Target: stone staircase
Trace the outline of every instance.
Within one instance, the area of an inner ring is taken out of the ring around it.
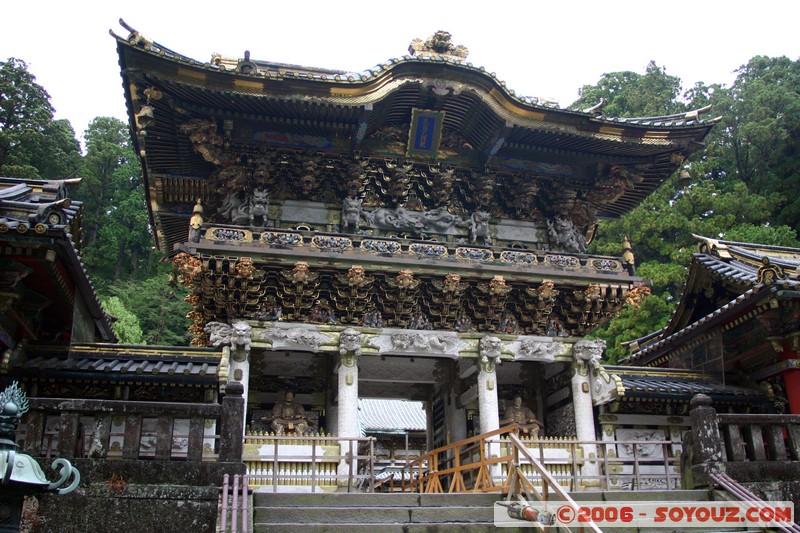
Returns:
[[[253,533],[282,532],[304,532],[355,533],[364,532],[441,533],[467,531],[474,532],[495,531],[493,503],[498,500],[498,494],[479,494],[341,493],[302,494],[261,492],[253,494]],[[708,493],[704,490],[673,490],[655,493],[623,491],[583,492],[570,494],[577,502],[646,501],[656,498],[660,501],[707,501]],[[642,533],[633,528],[606,528],[603,533]],[[748,531],[742,528],[692,529],[697,532],[720,531]],[[502,528],[502,531],[526,531],[531,529]],[[673,529],[659,528],[656,533],[670,533]]]
[[[303,494],[280,493],[254,493],[253,498],[253,533],[282,532],[324,532],[328,533],[391,532],[417,533],[430,532],[444,533],[468,530],[478,532],[496,531],[493,521],[493,505],[497,498],[495,494],[475,494],[347,493]]]

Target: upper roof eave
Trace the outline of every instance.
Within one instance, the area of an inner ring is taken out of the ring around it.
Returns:
[[[210,76],[228,80],[232,89],[238,82],[241,93],[253,95],[255,86],[260,84],[264,87],[290,85],[298,92],[323,89],[330,95],[326,98],[338,105],[345,105],[349,100],[354,105],[362,105],[369,102],[364,97],[375,92],[389,82],[413,79],[425,79],[427,73],[431,74],[430,80],[458,82],[492,96],[512,119],[532,118],[545,122],[579,122],[593,129],[605,127],[613,128],[603,133],[617,136],[625,131],[645,132],[684,132],[700,141],[719,119],[701,120],[699,114],[709,109],[694,110],[683,114],[660,117],[606,118],[593,113],[559,108],[549,101],[518,95],[493,73],[487,72],[485,68],[440,57],[422,56],[404,56],[359,73],[259,61],[252,63],[267,70],[250,74],[233,71],[209,62],[201,62],[175,52],[159,44],[143,38],[134,29],[127,40],[111,32],[117,41],[121,57],[129,52],[143,54],[157,61],[191,70],[195,73],[186,78],[198,87]],[[314,99],[324,98],[315,93]]]

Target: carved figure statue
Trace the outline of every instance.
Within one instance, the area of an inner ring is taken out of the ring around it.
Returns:
[[[584,339],[575,343],[573,347],[573,351],[576,361],[586,364],[592,367],[597,367],[602,356],[606,345],[605,341],[599,339],[591,340]]]
[[[430,329],[430,325],[428,319],[422,312],[418,312],[413,314],[410,320],[408,325],[408,329],[417,330],[426,330]]]
[[[231,325],[219,322],[212,322],[206,324],[204,330],[209,339],[209,344],[215,347],[223,345],[229,345],[235,350],[243,350],[248,353],[251,348],[252,327],[247,322],[241,321],[235,322]]]
[[[456,317],[455,323],[454,325],[456,330],[460,332],[468,332],[473,331],[472,322],[468,315],[462,310],[458,314]]]
[[[481,239],[483,245],[490,245],[491,241],[489,233],[489,228],[490,212],[478,210],[472,213],[470,221],[470,239],[472,243],[478,243],[478,239]]]
[[[319,323],[336,324],[337,320],[332,308],[327,304],[317,301],[311,309],[308,317],[308,321],[314,323]]]
[[[341,355],[352,353],[359,356],[361,352],[360,332],[353,328],[347,328],[340,333],[339,344],[339,351]]]
[[[568,252],[581,253],[585,253],[586,249],[586,238],[575,226],[572,221],[564,217],[559,216],[552,220],[547,221],[549,235],[551,247],[555,249],[559,249]]]
[[[519,427],[521,433],[528,434],[533,438],[538,438],[542,423],[536,417],[532,410],[526,406],[522,404],[522,398],[518,393],[514,398],[512,405],[506,407],[503,418],[500,422],[500,426],[516,423]]]
[[[241,321],[237,321],[232,324],[231,344],[234,349],[242,349],[247,352],[249,352],[251,348],[252,327],[247,322]]]
[[[188,238],[190,242],[199,242],[201,235],[201,229],[204,221],[203,218],[203,206],[200,198],[198,198],[196,204],[193,209],[193,213],[189,225],[189,233]]]
[[[381,314],[377,309],[374,304],[370,304],[370,305],[365,312],[362,319],[362,326],[368,328],[382,328],[383,326],[382,318]]]
[[[263,418],[264,421],[271,420],[271,429],[278,435],[282,435],[288,431],[293,431],[298,435],[304,435],[310,424],[305,411],[302,405],[294,402],[294,395],[292,391],[287,391],[283,401],[278,403],[273,407],[272,416]]]
[[[282,316],[282,309],[276,302],[274,298],[270,297],[262,306],[256,316],[259,321],[279,321]]]
[[[349,233],[355,233],[358,231],[362,207],[362,201],[357,198],[346,197],[343,202],[341,216],[340,227],[342,232]]]
[[[499,323],[499,333],[511,334],[516,335],[520,333],[519,325],[517,319],[510,313],[505,312],[502,316]]]
[[[241,225],[247,224],[249,217],[247,210],[246,200],[243,191],[234,191],[226,196],[223,201],[221,206],[218,211],[222,218],[231,222],[232,224]]]
[[[481,363],[484,365],[488,365],[488,371],[492,371],[494,368],[494,364],[502,362],[500,358],[502,346],[502,342],[498,337],[492,336],[486,336],[480,339],[480,353]]]
[[[266,227],[267,223],[269,196],[269,193],[266,191],[256,187],[249,199],[249,220],[251,226],[255,226],[257,218],[260,222],[261,227]]]

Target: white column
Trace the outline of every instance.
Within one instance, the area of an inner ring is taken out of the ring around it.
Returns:
[[[338,423],[337,434],[341,437],[358,437],[359,435],[357,415],[358,411],[358,369],[357,365],[347,366],[340,364],[338,371],[338,402],[337,415]]]
[[[581,441],[597,441],[591,391],[591,382],[589,362],[596,354],[597,349],[602,355],[602,347],[599,342],[583,340],[577,342],[573,348],[574,355],[573,368],[574,373],[571,382],[576,431],[577,439]],[[582,444],[584,458],[588,461],[584,463],[581,471],[582,475],[591,479],[587,479],[582,483],[587,486],[599,486],[599,464],[597,460],[597,444]]]
[[[357,363],[360,350],[358,343],[358,332],[349,328],[341,333],[340,340],[340,359],[338,369],[338,399],[337,416],[338,422],[337,433],[339,437],[359,437],[358,418],[358,368]],[[340,462],[338,469],[339,479],[339,486],[346,486],[351,467],[347,460],[343,458]],[[350,447],[347,442],[342,442],[341,447],[342,456],[350,452]],[[352,472],[354,476],[358,473],[358,461],[352,460]],[[358,448],[357,443],[353,443],[352,450],[354,455],[358,455]]]
[[[499,410],[497,377],[495,366],[501,362],[500,357],[502,342],[498,337],[488,336],[482,338],[480,342],[480,369],[477,379],[480,420],[480,432],[484,433],[499,429]],[[487,445],[487,458],[499,457],[500,453],[500,442]],[[500,481],[501,473],[501,466],[497,464],[489,468],[492,479],[496,482]]]
[[[496,372],[493,363],[490,369],[485,368],[489,365],[481,365],[481,369],[478,375],[478,391],[480,422],[480,432],[484,433],[499,429],[499,405],[497,391],[497,387]]]

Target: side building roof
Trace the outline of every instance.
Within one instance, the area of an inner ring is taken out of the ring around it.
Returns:
[[[9,307],[4,327],[16,330],[5,335],[2,342],[15,344],[24,338],[33,341],[45,340],[116,341],[109,318],[104,311],[81,260],[79,251],[80,237],[81,203],[68,197],[67,186],[81,180],[38,180],[0,177],[0,269],[3,273],[0,282],[11,301],[20,304]]]
[[[645,366],[658,365],[664,355],[675,346],[701,336],[707,331],[732,321],[739,317],[743,320],[748,318],[748,313],[776,299],[799,297],[800,282],[798,267],[800,263],[800,249],[796,248],[726,241],[694,235],[699,242],[698,253],[694,254],[690,265],[685,288],[675,312],[665,328],[630,343],[633,354],[621,363]]]

